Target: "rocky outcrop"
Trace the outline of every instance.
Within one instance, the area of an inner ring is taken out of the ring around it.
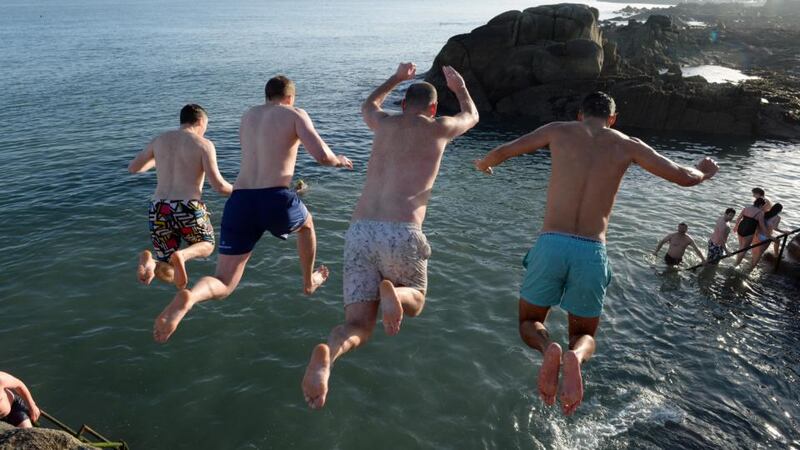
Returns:
[[[83,443],[66,433],[61,431],[43,428],[39,428],[23,429],[14,427],[3,422],[0,422],[0,450],[93,450],[94,448]]]
[[[522,118],[533,123],[575,119],[579,100],[587,93],[596,90],[608,91],[617,101],[620,114],[618,126],[665,130],[792,138],[800,138],[800,85],[765,79],[740,85],[710,84],[700,77],[685,79],[680,74],[680,65],[695,65],[728,61],[728,54],[740,55],[748,49],[731,45],[725,40],[736,32],[722,23],[712,30],[695,30],[685,24],[695,17],[672,14],[641,14],[626,25],[600,24],[597,10],[581,4],[559,4],[502,13],[472,32],[451,38],[437,56],[425,79],[437,86],[440,94],[440,109],[445,112],[457,110],[456,98],[447,90],[440,68],[449,64],[461,72],[483,117]],[[698,7],[703,11],[709,10],[707,6]],[[693,8],[683,5],[674,8]]]

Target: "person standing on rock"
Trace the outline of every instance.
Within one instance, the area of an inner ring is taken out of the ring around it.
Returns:
[[[605,240],[610,213],[623,176],[631,164],[635,163],[654,175],[683,186],[692,186],[711,178],[719,169],[711,158],[703,158],[695,168],[681,166],[664,157],[643,142],[612,129],[617,117],[613,99],[603,92],[594,92],[583,99],[577,121],[549,123],[522,137],[493,149],[482,159],[475,161],[476,169],[492,175],[493,168],[508,159],[547,147],[551,154],[552,168],[543,227],[534,247],[528,252],[523,265],[528,269],[521,287],[519,303],[519,332],[524,343],[544,354],[538,380],[539,393],[546,404],[554,404],[558,393],[564,415],[572,415],[584,397],[581,364],[590,358],[595,350],[594,336],[598,327],[606,290],[611,280],[611,272],[607,259]],[[551,307],[557,305],[568,312],[569,351],[563,352],[559,344],[551,340],[544,324]]]
[[[165,282],[172,282],[179,288],[185,288],[188,280],[185,264],[190,259],[208,257],[213,252],[215,243],[214,231],[206,207],[201,198],[204,179],[206,174],[211,185],[223,196],[229,196],[233,187],[221,175],[217,166],[216,151],[212,142],[204,137],[208,124],[207,112],[199,105],[190,103],[180,110],[180,129],[165,132],[157,137],[130,162],[128,169],[130,173],[142,173],[156,167],[158,184],[149,207],[149,223],[152,243],[156,256],[155,260],[149,250],[140,252],[137,276],[141,283],[149,285],[155,277]],[[190,245],[180,250],[181,239]]]
[[[677,232],[669,234],[659,242],[653,254],[657,257],[660,250],[665,243],[670,243],[664,258],[665,263],[669,266],[675,266],[680,264],[687,248],[691,246],[700,259],[705,263],[706,259],[696,244],[693,238],[688,235],[688,226],[684,223],[680,223],[677,228]]]
[[[363,119],[375,134],[364,188],[356,206],[349,229],[345,236],[344,265],[344,297],[345,323],[334,328],[327,340],[314,348],[302,382],[302,388],[306,402],[313,409],[322,408],[326,401],[332,364],[344,354],[366,343],[372,333],[380,306],[385,333],[393,336],[399,332],[404,314],[413,317],[419,315],[424,307],[427,284],[427,262],[431,251],[422,229],[428,203],[446,145],[454,138],[463,134],[478,123],[478,112],[460,74],[451,67],[443,67],[447,87],[457,96],[461,112],[454,116],[435,117],[438,103],[436,89],[429,83],[421,82],[411,85],[406,92],[401,114],[387,114],[381,106],[388,95],[399,83],[415,78],[416,68],[413,63],[401,63],[393,75],[370,95],[362,106]]]
[[[31,428],[39,418],[40,412],[27,386],[20,380],[9,374],[4,372],[0,372],[0,420],[14,426],[21,428]]]
[[[223,212],[218,260],[215,276],[202,277],[191,289],[181,289],[172,301],[156,319],[153,333],[155,341],[163,344],[173,334],[182,319],[195,304],[211,299],[223,299],[230,295],[238,285],[253,249],[265,231],[285,241],[290,233],[298,233],[297,246],[303,279],[303,293],[310,295],[327,280],[329,272],[325,265],[314,269],[316,250],[316,238],[312,217],[295,191],[289,188],[294,172],[299,143],[322,165],[352,169],[352,163],[346,156],[334,154],[318,134],[308,114],[302,109],[294,107],[295,95],[295,84],[283,75],[269,79],[265,87],[266,103],[250,108],[241,118],[240,133],[242,156],[239,174]]]

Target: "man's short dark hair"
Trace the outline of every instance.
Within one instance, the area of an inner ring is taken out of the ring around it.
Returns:
[[[202,116],[206,116],[207,118],[207,113],[205,109],[199,105],[195,104],[187,104],[181,109],[180,114],[180,124],[194,124],[198,122]]]
[[[605,119],[616,114],[616,106],[614,100],[607,94],[598,90],[585,96],[581,103],[580,110],[585,116],[600,118]]]
[[[755,195],[765,196],[765,192],[762,188],[758,187],[756,187],[752,189],[752,194]]]
[[[265,93],[267,100],[277,99],[281,99],[291,95],[295,95],[295,86],[294,82],[285,76],[279,74],[278,76],[271,78],[267,83],[265,87]]]
[[[736,214],[736,212],[734,208],[728,208],[725,210],[725,214],[729,214],[734,215]]]
[[[684,227],[688,228],[688,225],[687,224],[682,222],[681,224],[680,222],[678,226],[680,227]]]
[[[405,94],[405,102],[407,106],[411,106],[424,108],[438,102],[438,97],[436,89],[432,84],[425,82],[419,82],[411,85],[407,90]]]
[[[766,200],[762,197],[758,197],[760,198],[756,198],[753,204],[753,205],[757,207],[761,207],[765,205],[766,204]]]

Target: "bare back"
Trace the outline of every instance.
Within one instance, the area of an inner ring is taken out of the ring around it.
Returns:
[[[629,145],[635,142],[625,135],[609,128],[592,129],[581,122],[562,122],[551,124],[549,148],[551,152],[552,173],[548,190],[547,205],[542,231],[552,231],[568,233],[604,241],[610,214],[623,176],[633,160]]]
[[[389,115],[380,120],[375,128],[375,135],[370,158],[368,163],[366,183],[353,215],[354,220],[365,219],[423,224],[427,206],[448,138],[441,124],[432,118],[421,115],[407,114]]]
[[[709,240],[713,243],[718,246],[724,246],[728,239],[731,229],[725,217],[723,216],[718,219],[714,230]]]
[[[289,187],[293,176],[300,139],[296,129],[298,120],[300,120],[301,111],[291,106],[268,104],[252,107],[241,118],[240,135],[242,154],[240,171],[233,189],[253,189],[284,186]]]
[[[203,156],[206,151],[207,146],[211,145],[209,141],[193,133],[179,129],[166,132],[157,137],[151,144],[157,170],[157,186],[154,195],[154,199],[174,200],[183,200],[200,199],[205,175],[203,164]]]

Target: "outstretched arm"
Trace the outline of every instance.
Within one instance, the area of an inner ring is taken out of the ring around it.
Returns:
[[[298,116],[296,123],[296,132],[300,140],[304,147],[315,160],[322,165],[337,167],[353,168],[352,162],[348,158],[343,155],[337,155],[332,152],[316,131],[314,126],[309,116],[304,110],[297,108]]]
[[[690,245],[695,253],[699,256],[702,262],[704,263],[706,262],[706,258],[705,257],[700,250],[693,239],[690,240]]]
[[[30,416],[32,422],[36,422],[39,418],[40,412],[29,390],[23,382],[10,374],[4,372],[0,372],[0,394],[3,388],[12,389],[19,393],[23,398],[30,408]]]
[[[475,167],[479,170],[489,174],[493,173],[492,167],[496,166],[510,158],[524,154],[534,152],[549,145],[551,139],[550,135],[556,125],[552,123],[543,126],[513,141],[500,145],[486,154],[483,159],[474,161]]]
[[[670,234],[665,237],[658,243],[656,248],[653,253],[653,254],[657,256],[659,251],[665,243],[669,241],[672,235],[673,234]]]
[[[139,152],[129,164],[128,169],[129,173],[143,173],[155,167],[154,148],[152,141],[146,148]]]
[[[221,174],[218,167],[215,147],[212,142],[208,141],[204,149],[202,160],[203,169],[208,178],[209,183],[221,196],[229,196],[233,189],[232,185],[225,180]]]
[[[416,74],[416,64],[410,63],[400,63],[395,73],[371,93],[362,105],[362,113],[363,119],[370,129],[375,130],[379,121],[389,115],[382,110],[382,105],[388,95],[397,85],[403,81],[413,79]]]
[[[475,126],[479,120],[479,113],[468,91],[463,78],[455,69],[450,66],[444,66],[442,70],[445,76],[448,88],[454,93],[459,102],[460,112],[454,116],[444,116],[437,119],[437,122],[443,127],[445,136],[449,139],[462,135]]]
[[[661,178],[685,187],[696,185],[714,176],[718,169],[717,163],[707,157],[700,160],[695,168],[679,165],[667,158],[661,155],[645,143],[635,138],[631,138],[630,145],[633,151],[633,161],[649,172]]]

